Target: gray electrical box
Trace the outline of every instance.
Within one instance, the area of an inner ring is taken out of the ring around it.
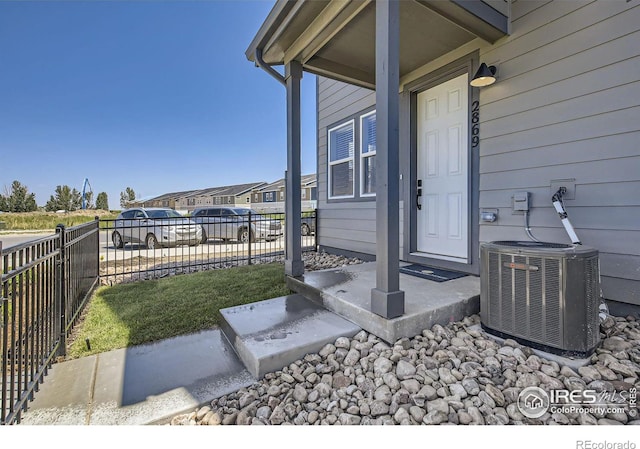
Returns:
[[[529,192],[523,191],[525,192],[515,192],[513,196],[513,211],[529,211]]]

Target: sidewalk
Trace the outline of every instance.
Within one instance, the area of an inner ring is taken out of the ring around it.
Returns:
[[[227,394],[254,383],[254,379],[239,360],[220,330],[216,329],[145,345],[117,350],[56,364],[52,367],[21,421],[21,425],[122,425],[163,424],[175,415],[191,411],[217,397]]]

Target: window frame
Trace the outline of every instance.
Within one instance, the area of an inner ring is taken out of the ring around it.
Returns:
[[[360,197],[367,198],[376,198],[376,192],[370,193],[364,193],[364,182],[365,180],[364,171],[365,166],[363,161],[367,158],[375,157],[377,153],[377,138],[376,141],[376,151],[364,153],[363,150],[364,143],[363,134],[363,125],[364,119],[372,115],[376,115],[376,109],[359,115],[359,131],[360,139],[358,147],[359,149],[359,159],[360,163],[359,172]],[[376,117],[376,127],[377,125],[377,115]]]
[[[325,127],[324,146],[324,151],[327,154],[322,154],[322,158],[327,162],[326,168],[322,175],[326,187],[326,191],[316,194],[324,196],[325,200],[328,205],[335,203],[366,202],[372,202],[376,201],[376,193],[366,194],[362,194],[362,170],[361,166],[364,159],[361,154],[362,128],[362,122],[363,118],[377,112],[375,104],[351,114],[343,117],[338,121],[330,123]],[[331,163],[329,162],[330,154],[330,133],[336,129],[346,125],[351,122],[354,122],[354,152],[353,159],[354,163],[353,176],[353,195],[349,196],[330,196],[331,182]]]
[[[327,195],[329,200],[351,199],[355,197],[356,191],[356,187],[355,183],[357,174],[355,153],[357,145],[356,144],[356,134],[357,136],[355,118],[350,118],[352,119],[346,120],[327,130],[327,178],[328,182],[327,189]],[[334,161],[331,161],[331,132],[347,126],[351,125],[352,129],[354,153],[352,156]],[[332,172],[331,167],[351,161],[353,166],[352,187],[352,193],[349,195],[344,195],[332,196]]]

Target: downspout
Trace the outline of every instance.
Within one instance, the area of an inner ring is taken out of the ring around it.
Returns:
[[[285,63],[285,74],[282,75],[265,62],[262,57],[262,48],[256,48],[254,54],[256,64],[283,85],[286,91],[287,115],[287,169],[285,178],[286,188],[285,214],[287,218],[285,224],[285,276],[298,277],[304,275],[304,263],[302,259],[301,238],[301,212],[300,183],[300,148],[301,144],[300,137],[301,128],[300,95],[300,83],[303,71],[302,64],[296,60]]]
[[[285,77],[278,72],[270,66],[263,61],[262,56],[262,49],[256,47],[255,54],[255,61],[258,67],[264,70],[279,82],[286,87]]]

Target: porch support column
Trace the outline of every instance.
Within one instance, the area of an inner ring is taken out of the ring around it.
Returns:
[[[292,61],[285,66],[285,74],[287,105],[287,170],[285,182],[285,233],[286,237],[285,250],[285,274],[294,277],[302,276],[304,272],[304,264],[302,260],[301,237],[301,117],[300,94],[300,82],[303,73],[302,66],[298,61]]]
[[[395,318],[404,314],[404,292],[399,289],[399,93],[399,0],[379,0],[375,2],[376,8],[376,39],[375,43],[376,63],[376,116],[377,126],[376,137],[377,141],[376,158],[376,267],[376,286],[371,293],[371,311],[387,319]]]

